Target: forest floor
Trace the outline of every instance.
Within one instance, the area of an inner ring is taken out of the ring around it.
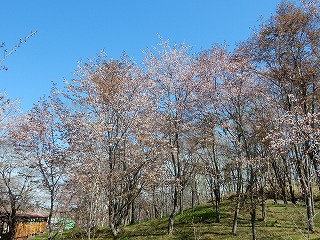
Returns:
[[[237,232],[236,236],[231,234],[234,207],[235,203],[226,199],[221,205],[221,219],[220,223],[215,223],[215,213],[212,204],[208,203],[197,206],[194,210],[190,209],[186,210],[183,214],[178,214],[175,219],[173,235],[167,235],[167,228],[168,218],[157,219],[126,226],[121,236],[122,240],[138,240],[161,239],[167,240],[180,239],[182,240],[195,239],[207,240],[212,239],[231,239],[241,239],[243,240],[252,238],[251,230],[249,205],[244,205],[240,210]],[[262,221],[261,212],[261,208],[257,207],[257,220],[256,224],[257,230],[257,239],[292,240],[305,239],[316,239],[320,240],[320,202],[317,202],[315,208],[316,213],[315,220],[316,231],[309,235],[306,229],[306,219],[305,208],[303,205],[283,204],[273,204],[272,201],[267,201],[267,213],[265,221]],[[75,229],[59,234],[57,239],[86,239],[85,233]],[[96,231],[94,239],[113,239],[108,228],[103,228]],[[41,235],[31,238],[33,240],[42,240],[46,239],[46,235]]]

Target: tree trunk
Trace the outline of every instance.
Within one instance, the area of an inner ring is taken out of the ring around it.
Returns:
[[[250,188],[250,197],[251,209],[250,213],[251,217],[251,224],[252,236],[252,240],[256,240],[256,224],[255,226],[256,222],[256,206],[254,200],[254,195],[253,190],[251,185]]]
[[[216,186],[214,190],[215,200],[215,205],[216,219],[216,223],[220,223],[220,200],[221,202],[220,188],[218,184],[216,184]]]
[[[286,176],[288,181],[290,196],[291,202],[294,204],[296,204],[296,200],[297,202],[295,195],[294,196],[294,191],[292,183],[292,177],[291,172],[292,170],[290,166],[289,167],[286,160],[283,156],[283,162],[285,165]]]
[[[313,206],[313,200],[312,193],[311,189],[312,187],[310,179],[310,166],[308,161],[304,162],[304,164],[302,164],[302,162],[300,158],[297,146],[296,145],[294,150],[296,157],[296,166],[299,177],[300,178],[301,188],[305,198],[306,209],[307,219],[307,226],[308,232],[314,232],[314,218],[313,211],[314,213]]]
[[[311,183],[309,188],[310,188],[311,203],[312,216],[314,217],[315,216],[314,201],[314,197],[312,188]]]
[[[252,207],[250,214],[251,216],[251,222],[252,236],[252,240],[256,240],[256,228],[255,224],[256,220],[256,210],[254,202],[251,207]]]
[[[53,233],[52,225],[51,220],[53,215],[54,205],[54,193],[52,190],[50,193],[50,209],[48,219],[48,223],[49,233],[48,240],[50,240],[54,238]]]
[[[314,232],[315,225],[314,224],[312,210],[312,199],[311,194],[306,194],[305,200],[306,204],[307,220],[308,233],[309,232]]]
[[[215,171],[214,189],[215,201],[216,219],[216,223],[220,223],[220,202],[221,198],[220,187],[220,173],[217,159],[216,154],[216,145],[214,140],[212,147],[213,155],[213,159]],[[213,133],[214,137],[216,136]]]
[[[291,202],[294,204],[296,204],[297,200],[295,196],[294,191],[292,184],[292,180],[290,178],[289,181],[289,187]]]
[[[250,187],[249,185],[250,193],[250,201],[251,209],[250,213],[251,217],[251,224],[252,236],[252,240],[256,240],[256,225],[255,227],[256,221],[256,206],[254,198],[254,190],[253,192],[254,184],[254,174],[252,164],[250,167],[250,182],[249,180]]]
[[[261,205],[262,211],[261,209],[262,219],[263,221],[266,225],[266,202],[264,189],[262,186],[261,191]]]
[[[174,219],[176,214],[178,203],[178,186],[175,186],[174,192],[173,207],[172,211],[169,217],[168,228],[168,234],[172,234],[173,232]]]
[[[168,234],[172,234],[173,233],[173,229],[174,221],[175,213],[172,212],[170,215],[169,219],[168,228]]]
[[[195,196],[195,192],[193,188],[192,187],[191,194],[191,203],[192,211],[194,211],[194,204],[195,198],[194,200]]]
[[[275,189],[274,188],[273,195],[274,204],[278,204],[277,199],[277,190]]]
[[[11,213],[8,220],[9,220],[8,223],[9,229],[8,233],[7,237],[8,235],[8,240],[13,240],[15,239],[16,229],[17,222],[16,217],[16,209],[12,209],[11,212]]]
[[[241,179],[241,170],[240,166],[238,166],[237,173],[237,194],[236,205],[234,215],[233,221],[232,234],[235,235],[237,234],[237,225],[238,217],[240,209],[240,195],[242,182]]]
[[[286,178],[284,177],[288,175],[288,172],[287,174],[288,169],[286,160],[283,156],[282,158],[284,166],[284,170],[279,168],[278,164],[275,160],[272,162],[272,166],[275,174],[278,185],[280,188],[282,196],[282,201],[283,199],[284,204],[287,204],[286,184]],[[274,195],[275,204],[277,203],[276,198]],[[276,192],[277,187],[276,184],[274,188]]]
[[[184,192],[182,187],[181,190],[179,192],[179,213],[182,214],[183,214],[184,210],[183,202],[184,200]]]
[[[232,234],[235,235],[237,234],[237,224],[238,218],[240,207],[240,198],[238,197],[235,210],[234,215],[233,221]]]
[[[135,215],[135,206],[134,201],[132,201],[131,206],[131,215],[130,224],[134,224],[136,222]]]
[[[120,236],[119,235],[120,231],[119,226],[115,225],[111,223],[110,222],[110,227],[113,237],[114,240],[120,240]]]
[[[288,203],[287,199],[286,184],[284,179],[282,183],[281,182],[281,187],[282,197],[284,204],[287,205]]]

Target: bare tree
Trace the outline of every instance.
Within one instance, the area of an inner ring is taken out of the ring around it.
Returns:
[[[9,49],[6,47],[6,43],[4,42],[3,41],[0,45],[0,49],[4,50],[3,51],[3,56],[4,57],[0,58],[0,70],[8,70],[8,67],[4,65],[5,60],[10,56],[14,54],[21,46],[24,43],[30,38],[36,34],[37,32],[37,30],[33,31],[28,35],[24,38],[19,40],[19,41],[13,48]]]

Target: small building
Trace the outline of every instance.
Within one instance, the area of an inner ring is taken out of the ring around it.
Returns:
[[[46,230],[47,226],[47,218],[45,215],[34,213],[21,213],[17,214],[17,224],[15,238],[15,239],[19,240],[26,239],[30,236],[42,233]],[[8,228],[7,220],[8,218],[6,214],[2,213],[0,213],[0,239],[5,239],[7,238]]]

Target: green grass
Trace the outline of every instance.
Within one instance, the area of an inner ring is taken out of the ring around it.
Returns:
[[[251,239],[251,230],[249,210],[249,206],[245,205],[241,207],[238,225],[238,231],[236,236],[232,236],[231,232],[233,213],[235,203],[227,200],[221,204],[221,223],[215,223],[215,213],[210,203],[197,206],[194,211],[190,209],[176,216],[174,226],[174,231],[172,235],[166,235],[168,218],[157,219],[128,226],[124,230],[121,239],[126,240],[145,240],[154,239],[173,240],[201,239],[201,240],[220,239]],[[275,205],[270,202],[267,203],[267,216],[266,221],[262,221],[261,217],[260,206],[257,210],[257,238],[262,240],[266,239],[283,240],[289,240],[308,239],[308,235],[306,230],[305,209],[303,206],[287,205],[279,204]],[[79,230],[75,229],[61,233],[58,239],[86,239],[85,234]],[[316,232],[310,235],[310,239],[320,239],[320,209],[316,208],[316,212],[319,212],[315,218]],[[97,229],[95,239],[113,239],[108,228]],[[31,238],[33,240],[43,240],[47,237],[44,235]]]

